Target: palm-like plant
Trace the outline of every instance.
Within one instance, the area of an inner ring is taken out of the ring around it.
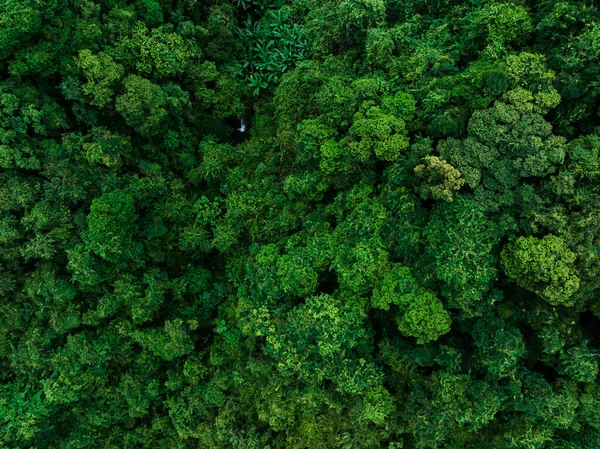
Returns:
[[[264,89],[279,82],[283,74],[292,67],[300,60],[305,59],[308,55],[308,42],[301,28],[297,24],[289,25],[289,13],[284,9],[277,10],[268,10],[259,21],[253,21],[250,14],[241,27],[237,30],[237,34],[246,45],[246,53],[242,59],[242,65],[248,72],[248,84],[253,90],[254,95],[258,95]],[[277,2],[269,2],[265,0],[261,0],[257,6],[263,10]],[[236,0],[237,6],[245,10],[252,2],[241,0]]]

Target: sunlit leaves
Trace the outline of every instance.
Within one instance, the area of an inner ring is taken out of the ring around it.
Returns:
[[[504,269],[508,276],[524,288],[537,294],[552,305],[563,305],[568,306],[573,305],[572,295],[579,289],[580,281],[576,270],[573,265],[576,255],[567,248],[563,240],[551,234],[540,239],[533,237],[521,237],[504,248],[501,256]]]
[[[416,343],[421,344],[436,340],[442,335],[447,334],[450,330],[451,320],[449,312],[444,309],[442,301],[430,292],[422,291],[410,297],[410,302],[405,306],[405,310],[398,322],[398,328],[404,335],[418,338]]]
[[[135,257],[139,249],[133,239],[134,235],[137,230],[135,207],[132,196],[120,191],[115,191],[106,194],[93,201],[88,218],[88,228],[83,237],[91,251],[108,261],[113,262],[128,258]]]
[[[161,88],[148,80],[136,75],[129,75],[124,81],[125,93],[117,98],[116,103],[116,109],[125,119],[127,123],[143,135],[155,135],[160,131],[162,123],[167,113],[165,106],[167,102],[167,97]]]
[[[120,64],[116,64],[110,56],[103,53],[93,55],[91,51],[87,50],[82,50],[79,54],[78,65],[88,80],[88,82],[82,85],[82,91],[91,98],[90,104],[102,107],[112,100],[115,92],[111,89],[112,85],[122,77],[124,73],[124,68]]]

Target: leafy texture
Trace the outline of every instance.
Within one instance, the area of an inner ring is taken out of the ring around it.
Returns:
[[[177,0],[0,0],[0,449],[594,449],[600,447],[600,11],[597,2],[574,0]]]

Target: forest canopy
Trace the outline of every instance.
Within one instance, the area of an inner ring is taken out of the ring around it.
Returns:
[[[455,0],[1,0],[0,5],[0,447],[7,449],[589,449],[600,448],[600,12],[592,0]]]

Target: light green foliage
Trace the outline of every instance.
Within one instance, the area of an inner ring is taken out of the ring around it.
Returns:
[[[100,162],[109,167],[120,166],[123,162],[123,158],[128,156],[131,151],[130,139],[122,135],[112,133],[106,128],[97,127],[93,129],[91,133],[86,138],[87,142],[82,144],[82,148],[85,153],[86,159],[91,163],[96,163]]]
[[[392,97],[388,96],[382,96],[380,107],[376,105],[370,100],[363,102],[353,119],[353,125],[348,132],[354,141],[350,145],[350,151],[359,161],[368,161],[373,152],[379,160],[390,161],[396,161],[409,146],[409,141],[406,135],[405,119],[411,119],[414,109],[412,97],[401,92]]]
[[[540,239],[533,237],[521,237],[505,246],[501,255],[502,264],[505,272],[510,277],[520,286],[538,295],[552,305],[560,305],[569,306],[573,305],[572,295],[579,289],[580,281],[573,263],[577,256],[567,248],[563,240],[553,235],[548,235]]]
[[[450,314],[444,309],[443,304],[440,299],[430,292],[424,291],[411,295],[410,301],[401,317],[398,321],[398,328],[404,335],[418,338],[416,343],[421,344],[437,340],[440,336],[449,332],[451,323]]]
[[[449,332],[451,323],[450,314],[444,309],[442,301],[433,293],[419,286],[407,266],[396,265],[386,273],[379,288],[375,289],[371,300],[373,307],[388,311],[392,304],[398,306],[399,312],[396,319],[398,328],[403,335],[417,338],[417,343],[422,344],[437,340],[440,336]]]
[[[163,121],[167,114],[165,107],[167,103],[167,97],[163,90],[157,85],[148,80],[136,75],[130,75],[125,78],[124,83],[125,93],[117,98],[116,103],[116,109],[124,118],[127,123],[142,135],[147,136],[155,135],[161,130]]]
[[[360,0],[354,1],[346,0],[342,0],[339,9],[340,18],[343,19],[342,26],[348,29],[355,28],[363,30],[377,25],[381,25],[384,19],[385,11],[385,3],[381,0]]]
[[[501,235],[501,228],[486,217],[484,208],[470,197],[459,197],[458,201],[438,203],[424,231],[427,244],[423,257],[427,277],[435,273],[436,278],[444,283],[442,294],[448,298],[449,306],[468,310],[476,308],[496,277],[496,262],[492,252]]]
[[[502,3],[490,2],[470,13],[461,21],[467,32],[465,37],[470,41],[471,45],[478,44],[487,44],[483,52],[489,57],[493,57],[498,55],[504,45],[519,44],[531,33],[532,29],[531,19],[527,10],[522,6],[511,3]]]
[[[87,249],[85,244],[79,244],[67,252],[68,258],[68,268],[72,273],[72,279],[84,285],[96,285],[106,280],[102,268],[106,268],[106,266],[101,267],[97,260],[92,253],[90,249]]]
[[[65,346],[61,348],[54,354],[52,362],[55,367],[51,376],[41,381],[44,394],[50,403],[65,404],[86,398],[93,397],[96,389],[105,381],[107,356],[98,348],[94,348],[89,340],[84,334],[68,335]]]
[[[487,387],[485,382],[470,379],[468,375],[461,374],[457,375],[441,371],[430,381],[430,386],[433,399],[432,403],[433,409],[429,411],[430,415],[438,415],[445,421],[454,422],[460,426],[477,429],[483,427],[491,421],[500,410],[502,402],[502,396],[498,389]]]
[[[509,79],[515,87],[514,91],[511,95],[523,98],[527,96],[529,101],[533,100],[534,106],[534,112],[544,115],[559,104],[561,99],[560,95],[553,85],[557,76],[554,71],[548,68],[546,60],[542,55],[523,52],[516,55],[510,55],[506,57],[501,66],[506,72]],[[522,90],[527,90],[532,93],[521,92]]]
[[[270,331],[267,337],[267,353],[271,355],[278,361],[276,366],[283,374],[297,376],[299,380],[313,382],[326,380],[333,381],[340,393],[362,397],[369,405],[360,412],[364,418],[379,424],[392,412],[391,397],[381,384],[381,374],[367,355],[369,332],[361,324],[366,315],[357,306],[351,302],[345,304],[327,294],[307,297],[305,304],[296,307],[288,315],[288,323],[276,332]]]
[[[83,50],[79,52],[77,64],[87,79],[87,83],[83,84],[81,87],[84,94],[91,97],[90,104],[101,107],[105,106],[111,101],[114,94],[113,85],[123,76],[124,72],[123,66],[114,62],[113,58],[101,52],[95,55],[89,50]]]
[[[425,178],[426,182],[421,189],[421,194],[424,199],[428,199],[430,197],[447,201],[452,201],[454,191],[460,190],[465,181],[461,177],[461,173],[449,164],[435,156],[427,156],[422,159],[423,164],[417,166],[414,170],[416,175],[422,178]]]
[[[153,74],[159,79],[170,76],[182,75],[194,57],[202,57],[201,51],[194,44],[194,40],[186,41],[180,34],[169,32],[172,28],[167,26],[160,27],[149,31],[139,23],[133,30],[132,40],[128,43],[136,54],[137,58],[136,68],[141,75]]]
[[[363,318],[350,304],[346,305],[337,302],[326,294],[307,298],[306,303],[294,309],[289,318],[289,330],[295,339],[300,338],[294,342],[294,348],[278,343],[275,335],[268,339],[274,351],[280,352],[294,351],[294,357],[280,357],[283,363],[290,368],[294,367],[293,359],[304,360],[304,369],[313,370],[306,358],[314,351],[328,360],[328,363],[332,363],[336,360],[332,356],[355,346],[366,336],[365,332],[359,329],[358,325]],[[319,326],[313,327],[303,325],[308,321],[314,321]]]
[[[487,188],[500,190],[513,188],[517,184],[519,177],[543,177],[555,170],[554,166],[564,161],[564,138],[552,135],[551,126],[542,116],[533,112],[532,96],[528,91],[519,90],[508,93],[505,97],[508,102],[496,102],[493,108],[475,112],[471,118],[468,127],[469,135],[478,141],[466,145],[468,154],[455,153],[451,148],[441,150],[442,156],[463,173],[470,178],[472,186],[478,174],[483,171],[483,183]],[[462,163],[461,158],[466,162],[474,151],[476,157],[474,165]],[[478,156],[478,152],[490,152],[497,155],[493,160],[490,154]],[[523,122],[528,123],[527,127],[520,126]],[[489,165],[489,170],[481,170]]]
[[[88,248],[102,258],[110,262],[115,262],[134,257],[139,249],[133,239],[137,229],[135,207],[132,196],[120,191],[114,191],[101,196],[93,200],[87,220],[89,228],[81,235]]]
[[[307,261],[297,256],[290,256],[284,255],[277,260],[277,274],[281,282],[282,288],[285,293],[300,296],[306,296],[314,292],[317,286],[317,275],[313,269],[307,263]]]
[[[363,186],[357,187],[347,198],[337,198],[341,207],[349,207],[350,212],[334,231],[332,242],[336,250],[333,254],[332,268],[336,269],[340,286],[345,290],[361,295],[368,294],[376,284],[383,276],[388,266],[388,255],[384,248],[381,232],[389,219],[389,212],[376,200],[368,199],[371,189]],[[352,194],[357,195],[353,199]]]
[[[372,303],[373,307],[388,311],[392,303],[398,306],[408,306],[412,301],[412,294],[418,287],[415,280],[412,275],[409,268],[405,266],[396,265],[386,273],[379,288],[373,290]]]
[[[147,331],[141,330],[136,330],[132,332],[132,338],[144,348],[167,361],[173,360],[173,359],[192,352],[194,346],[189,334],[188,326],[180,319],[176,319],[172,321],[165,321],[164,326]]]
[[[592,382],[596,379],[598,372],[598,355],[591,352],[587,345],[588,341],[584,340],[577,346],[572,347],[561,353],[559,357],[559,366],[563,372],[578,382]]]
[[[368,59],[371,64],[376,67],[386,67],[390,60],[395,47],[394,42],[389,31],[379,28],[371,28],[368,32],[365,44]]]

